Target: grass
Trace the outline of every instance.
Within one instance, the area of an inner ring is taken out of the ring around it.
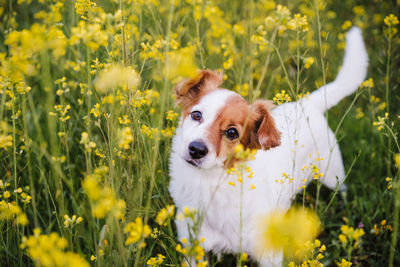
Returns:
[[[370,59],[368,78],[372,78],[374,85],[361,86],[353,106],[354,95],[347,98],[327,113],[330,126],[337,133],[346,169],[348,190],[345,194],[330,191],[315,182],[311,183],[304,194],[304,205],[315,209],[323,224],[323,230],[318,238],[327,247],[319,263],[333,267],[344,258],[355,266],[398,266],[400,257],[398,242],[398,209],[395,205],[395,198],[399,199],[399,174],[393,157],[398,154],[399,108],[399,26],[392,14],[399,15],[399,2],[391,1],[270,1],[177,1],[22,1],[0,0],[0,262],[2,266],[80,266],[145,266],[152,257],[162,254],[164,258],[154,258],[155,265],[176,266],[182,263],[184,255],[176,250],[178,243],[172,213],[163,213],[165,223],[157,224],[156,216],[164,207],[173,204],[168,192],[168,160],[173,132],[178,123],[179,110],[174,104],[173,87],[182,77],[190,75],[196,68],[223,69],[225,76],[223,87],[236,90],[251,102],[258,98],[270,98],[285,89],[293,100],[301,93],[309,92],[335,77],[343,56],[345,32],[354,24],[362,28]],[[343,225],[364,230],[357,247],[341,242],[339,236]],[[238,255],[226,256],[221,260],[209,255],[209,266],[243,265]],[[297,28],[287,23],[298,13],[308,19]],[[152,234],[140,226],[137,218],[150,227]],[[303,204],[303,195],[298,195],[297,203]],[[117,71],[107,77],[113,68]]]

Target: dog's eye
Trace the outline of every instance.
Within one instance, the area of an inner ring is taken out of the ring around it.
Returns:
[[[199,121],[202,119],[202,113],[199,111],[193,111],[191,114],[191,118],[194,120]]]
[[[225,135],[228,139],[232,141],[233,140],[237,139],[239,136],[238,131],[234,128],[229,128],[229,129],[225,131]]]

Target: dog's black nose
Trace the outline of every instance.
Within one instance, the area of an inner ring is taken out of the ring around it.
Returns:
[[[189,150],[189,155],[194,159],[199,159],[207,155],[208,151],[207,146],[203,143],[198,141],[194,141],[190,143],[188,148]]]

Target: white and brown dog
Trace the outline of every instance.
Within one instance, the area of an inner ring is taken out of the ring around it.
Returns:
[[[221,75],[215,72],[204,70],[195,78],[182,81],[175,88],[178,102],[182,109],[181,121],[173,141],[170,163],[171,180],[169,190],[179,211],[186,206],[203,214],[199,237],[204,237],[204,248],[217,254],[246,252],[263,266],[280,266],[282,262],[282,253],[256,253],[259,233],[256,226],[259,218],[277,209],[285,210],[289,208],[294,197],[304,183],[304,179],[311,180],[312,169],[305,170],[304,167],[317,165],[323,176],[320,180],[323,184],[332,189],[339,185],[343,190],[345,174],[341,155],[337,141],[324,116],[324,112],[355,91],[365,78],[368,64],[368,59],[360,28],[353,28],[347,35],[345,56],[343,66],[335,80],[296,102],[283,104],[271,109],[271,104],[261,99],[250,105],[239,95],[232,91],[220,88],[222,81]],[[227,183],[237,179],[226,172],[229,154],[239,142],[245,147],[258,149],[255,160],[246,162],[254,174],[251,179],[243,179],[242,194],[240,186],[233,186]],[[176,220],[179,238],[188,237],[188,221]],[[283,176],[295,178],[290,182],[275,182]]]

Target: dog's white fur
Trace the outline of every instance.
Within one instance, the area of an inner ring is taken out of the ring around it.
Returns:
[[[257,224],[259,217],[277,209],[287,210],[299,189],[303,184],[303,178],[309,177],[310,169],[304,172],[300,168],[315,163],[324,175],[321,180],[323,184],[332,189],[339,185],[343,190],[345,174],[340,151],[334,134],[329,128],[323,112],[335,105],[343,98],[353,93],[365,78],[368,64],[368,57],[359,28],[353,28],[347,35],[347,43],[343,65],[335,81],[320,88],[307,97],[296,102],[286,103],[275,108],[270,112],[281,135],[281,145],[266,151],[257,150],[256,159],[247,163],[254,173],[253,179],[243,178],[243,198],[241,203],[240,186],[230,186],[227,181],[236,181],[236,177],[228,175],[224,166],[224,159],[217,158],[215,150],[207,140],[207,129],[215,119],[217,113],[223,106],[228,97],[236,93],[225,89],[217,90],[205,95],[191,110],[202,111],[204,121],[200,124],[189,116],[181,122],[174,137],[170,163],[171,180],[169,189],[179,212],[186,206],[203,213],[204,217],[199,236],[205,239],[203,245],[206,251],[212,251],[217,254],[224,253],[238,253],[240,249],[254,258],[263,266],[280,266],[282,262],[282,253],[256,253],[259,234]],[[185,159],[188,155],[188,143],[199,139],[203,140],[210,150],[199,168],[186,163]],[[179,238],[188,237],[187,220],[176,220]],[[295,179],[292,183],[275,182],[281,178],[284,172]],[[257,189],[250,189],[250,184],[254,184]],[[324,160],[316,161],[317,157]]]

